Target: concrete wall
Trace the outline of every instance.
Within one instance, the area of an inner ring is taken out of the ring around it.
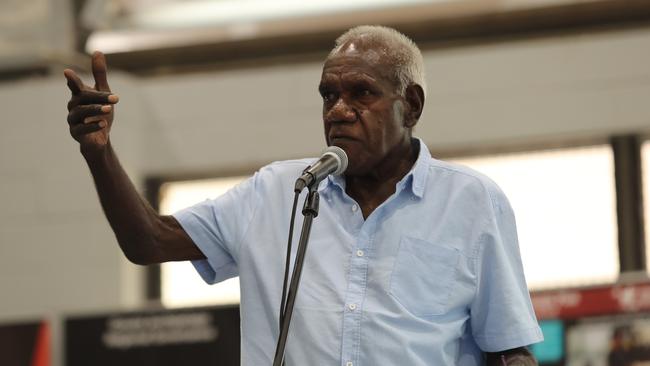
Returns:
[[[113,307],[139,303],[141,299],[139,281],[134,281],[132,271],[115,249],[114,239],[102,215],[91,180],[77,146],[69,135],[65,120],[67,95],[64,91],[64,83],[61,77],[53,80],[31,80],[14,83],[0,84],[0,109],[3,113],[0,128],[0,276],[0,318],[22,317],[95,308]],[[144,151],[139,143],[142,133],[132,128],[131,133],[116,132],[115,137],[127,158],[125,164],[136,180],[142,179],[138,169],[132,169]],[[146,119],[132,99],[124,103],[123,111],[141,124]],[[132,81],[118,76],[116,84],[137,95]]]
[[[75,142],[69,137],[65,120],[68,95],[62,75],[51,78],[0,83],[0,299],[0,321],[56,313],[112,309],[142,304],[142,270],[125,262],[102,215],[87,169]],[[435,149],[453,149],[559,139],[589,137],[650,130],[650,28],[444,49],[426,53],[429,85],[428,103],[417,132]],[[252,69],[140,79],[117,73],[110,74],[113,90],[121,96],[112,138],[124,165],[139,186],[148,175],[221,170],[254,165],[272,160],[314,155],[324,147],[320,118],[320,102],[316,89],[320,74],[320,62]]]

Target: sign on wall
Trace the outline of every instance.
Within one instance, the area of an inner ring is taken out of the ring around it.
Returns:
[[[238,307],[212,307],[176,310],[165,310],[153,312],[121,313],[69,318],[65,322],[65,365],[70,366],[115,366],[158,366],[209,365],[238,366],[240,350],[240,327]]]

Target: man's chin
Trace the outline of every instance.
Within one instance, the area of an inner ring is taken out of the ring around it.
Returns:
[[[331,138],[328,143],[329,146],[336,146],[344,150],[350,159],[350,155],[357,154],[359,147],[359,141],[348,138]]]
[[[352,156],[348,155],[348,165],[344,173],[345,176],[352,177],[362,177],[368,175],[370,172],[366,165],[361,162],[357,159],[353,159],[359,156]]]
[[[348,159],[348,166],[345,172],[345,176],[359,176],[367,174],[367,169],[364,169],[364,165],[360,158],[368,154],[360,143],[360,141],[349,138],[333,138],[328,141],[328,146],[335,146],[344,150]]]

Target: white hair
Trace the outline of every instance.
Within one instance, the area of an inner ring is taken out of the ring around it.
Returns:
[[[347,43],[351,41],[360,41],[367,44],[379,46],[378,50],[386,56],[388,64],[394,67],[395,71],[395,77],[398,84],[398,92],[404,94],[408,86],[414,83],[421,86],[425,94],[427,90],[424,71],[424,64],[422,55],[416,44],[408,37],[394,29],[383,26],[375,25],[363,25],[352,28],[337,38],[335,45],[327,58],[331,57],[335,54]]]

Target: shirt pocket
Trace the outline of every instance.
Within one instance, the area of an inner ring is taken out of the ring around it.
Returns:
[[[418,239],[407,237],[402,237],[390,281],[389,293],[409,311],[416,316],[439,315],[444,314],[447,310],[456,275],[460,254],[458,249],[441,245]]]

